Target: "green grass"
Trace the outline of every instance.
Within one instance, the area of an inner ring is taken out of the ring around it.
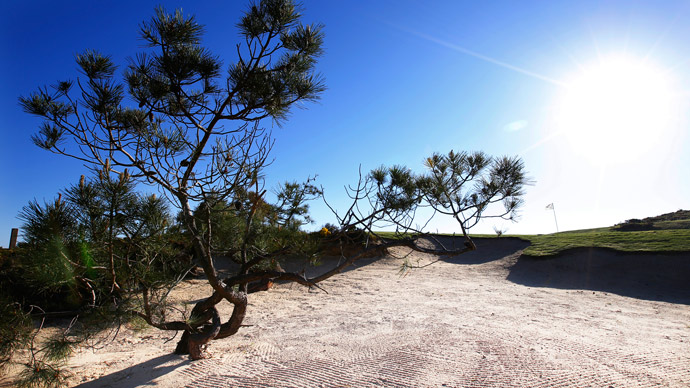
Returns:
[[[530,242],[532,244],[522,253],[530,256],[552,256],[569,249],[590,247],[607,248],[625,252],[690,252],[690,229],[684,227],[689,223],[688,219],[678,221],[664,221],[653,224],[660,229],[647,231],[616,231],[609,227],[580,230],[543,235],[505,235],[505,237],[517,237]],[[395,232],[377,232],[383,238],[395,238]],[[493,234],[472,234],[473,238],[497,238]]]
[[[387,239],[397,239],[402,237],[402,236],[395,233],[396,232],[382,231],[375,231],[376,235],[377,235],[382,238]]]
[[[544,235],[524,235],[514,236],[530,241],[531,245],[522,253],[532,256],[550,256],[565,250],[575,248],[590,247],[611,248],[619,251],[632,252],[669,252],[690,251],[690,229],[666,229],[646,231],[631,231],[627,232],[613,231],[609,228],[596,228],[598,229],[582,230]]]
[[[660,229],[690,229],[690,220],[672,220],[670,221],[660,221],[654,222],[654,227]]]

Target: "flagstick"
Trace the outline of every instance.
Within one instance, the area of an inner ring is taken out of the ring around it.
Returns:
[[[559,230],[556,217],[555,208],[554,204],[552,202],[551,206],[551,210],[552,209],[554,214],[554,218],[557,230],[557,234],[559,231]]]

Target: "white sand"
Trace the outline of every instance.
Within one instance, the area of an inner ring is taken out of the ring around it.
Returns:
[[[151,329],[131,336],[126,332],[97,353],[84,349],[71,360],[72,383],[87,387],[379,387],[626,387],[690,387],[690,293],[687,263],[662,273],[640,270],[657,280],[651,283],[631,272],[608,264],[626,257],[605,251],[578,252],[544,263],[519,257],[526,244],[514,239],[501,239],[499,243],[480,242],[479,251],[445,260],[401,278],[397,273],[401,260],[389,257],[361,262],[355,268],[321,283],[329,294],[288,283],[251,296],[245,328],[231,338],[210,342],[210,359],[193,362],[182,356],[171,355],[177,341],[163,342],[172,335]],[[194,300],[208,295],[209,287],[201,279],[185,283],[180,291]],[[653,256],[636,255],[633,259],[651,268],[662,264]],[[415,254],[414,258],[427,261],[433,257]],[[229,314],[229,305],[224,304],[225,314]],[[687,254],[681,260],[690,264]]]

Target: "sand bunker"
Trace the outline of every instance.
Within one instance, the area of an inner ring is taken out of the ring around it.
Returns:
[[[269,291],[251,295],[246,325],[236,336],[210,344],[212,358],[196,362],[172,354],[176,340],[165,342],[171,334],[150,330],[130,336],[126,333],[97,353],[82,351],[71,361],[72,383],[87,387],[132,387],[146,385],[161,387],[523,387],[654,387],[658,386],[689,387],[690,383],[690,255],[626,255],[600,250],[574,252],[546,262],[519,256],[526,243],[516,239],[479,241],[479,251],[456,257],[448,257],[429,267],[401,277],[397,273],[401,260],[393,258],[371,259],[321,284],[329,293],[308,290],[298,285],[278,285]],[[186,283],[181,291],[195,298],[207,295],[209,288],[201,279]],[[427,263],[432,257],[414,254],[413,258]],[[660,271],[660,266],[672,265],[673,271]]]

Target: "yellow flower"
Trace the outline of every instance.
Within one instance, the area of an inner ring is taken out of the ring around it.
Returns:
[[[325,237],[331,234],[331,232],[325,227],[324,227],[320,230],[320,234]]]

